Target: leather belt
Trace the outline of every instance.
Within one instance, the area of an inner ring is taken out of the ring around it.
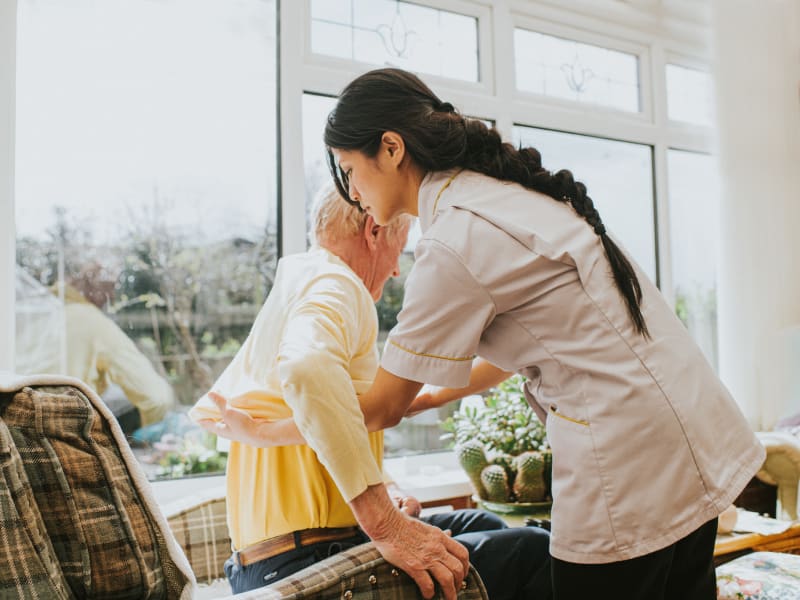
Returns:
[[[317,528],[301,530],[281,535],[258,542],[237,552],[239,564],[244,566],[270,558],[289,551],[318,543],[342,540],[354,537],[359,534],[360,530],[357,526],[341,528]]]

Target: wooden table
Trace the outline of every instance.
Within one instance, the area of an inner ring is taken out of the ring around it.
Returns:
[[[747,553],[758,551],[767,551],[800,554],[800,523],[795,523],[786,531],[778,534],[764,535],[753,533],[718,534],[714,552],[715,565],[722,564]]]

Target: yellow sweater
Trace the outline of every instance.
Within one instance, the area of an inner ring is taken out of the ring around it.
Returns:
[[[357,523],[346,501],[362,493],[367,486],[381,483],[383,433],[367,434],[356,395],[369,389],[377,368],[377,316],[373,300],[360,278],[336,256],[320,248],[281,259],[273,288],[243,346],[213,387],[235,406],[261,418],[278,419],[293,416],[309,445],[271,448],[257,448],[232,442],[227,469],[228,524],[235,549],[241,549],[267,538],[304,528],[349,526]],[[214,404],[204,396],[189,413],[195,419],[219,417]]]

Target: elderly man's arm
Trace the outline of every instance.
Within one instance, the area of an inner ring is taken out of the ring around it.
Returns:
[[[479,357],[473,361],[469,384],[462,388],[451,388],[425,385],[408,408],[406,415],[410,416],[431,408],[435,408],[470,395],[480,393],[503,382],[513,374],[504,370]]]

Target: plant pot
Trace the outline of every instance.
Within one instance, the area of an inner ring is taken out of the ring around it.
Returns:
[[[500,515],[537,516],[544,516],[549,517],[552,504],[551,501],[525,503],[519,502],[493,502],[479,498],[473,494],[473,500],[477,506]]]

